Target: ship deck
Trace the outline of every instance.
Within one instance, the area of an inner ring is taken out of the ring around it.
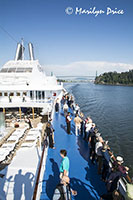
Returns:
[[[38,166],[40,159],[39,150],[38,148],[34,148],[22,149],[20,148],[17,153],[17,154],[14,158],[11,164],[6,166],[2,171],[0,171],[1,174],[5,174],[3,178],[0,178],[0,200],[15,200],[24,199],[31,200],[33,194],[35,181],[37,172]]]
[[[46,168],[44,174],[42,187],[42,191],[40,199],[43,200],[51,200],[56,186],[59,182],[59,168],[61,160],[60,151],[62,149],[66,149],[68,153],[69,154],[67,154],[70,160],[70,169],[69,174],[71,186],[71,188],[77,191],[77,196],[73,197],[72,198],[72,199],[81,200],[81,199],[88,200],[96,200],[100,199],[100,195],[106,192],[105,184],[101,181],[101,177],[97,172],[97,165],[93,165],[90,160],[89,157],[89,148],[87,142],[85,142],[81,136],[76,137],[75,134],[74,123],[72,119],[71,126],[71,131],[72,135],[68,135],[66,131],[66,124],[64,115],[62,110],[60,110],[59,113],[55,113],[53,119],[53,126],[55,130],[55,145],[56,149],[48,149],[48,152],[46,164]],[[70,112],[72,113],[71,109]]]

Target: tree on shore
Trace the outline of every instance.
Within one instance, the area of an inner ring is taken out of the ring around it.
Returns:
[[[121,72],[123,73],[111,72],[105,73],[96,77],[95,80],[95,84],[111,84],[116,85],[120,84],[127,85],[133,85],[133,70],[129,70],[129,72]]]

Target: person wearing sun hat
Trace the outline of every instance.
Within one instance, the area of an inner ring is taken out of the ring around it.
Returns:
[[[117,163],[118,163],[122,164],[124,161],[122,157],[121,156],[117,156],[116,159]]]
[[[118,170],[124,175],[127,175],[128,173],[129,168],[125,166],[122,165],[124,162],[123,158],[121,156],[117,156],[116,158],[117,166]]]

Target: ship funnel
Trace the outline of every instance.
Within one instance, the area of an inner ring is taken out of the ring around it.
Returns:
[[[16,54],[15,57],[15,61],[20,60],[24,59],[23,58],[24,48],[22,44],[18,43],[17,46]]]
[[[34,55],[33,48],[33,44],[31,43],[28,44],[29,50],[29,52],[30,60],[34,60]]]

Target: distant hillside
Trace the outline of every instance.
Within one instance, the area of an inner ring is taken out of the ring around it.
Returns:
[[[101,75],[96,77],[95,80],[95,84],[103,84],[118,85],[133,85],[133,70],[129,70],[129,72],[121,72],[123,73],[111,72],[105,73]]]
[[[62,79],[57,79],[58,82],[68,82],[66,80]]]

